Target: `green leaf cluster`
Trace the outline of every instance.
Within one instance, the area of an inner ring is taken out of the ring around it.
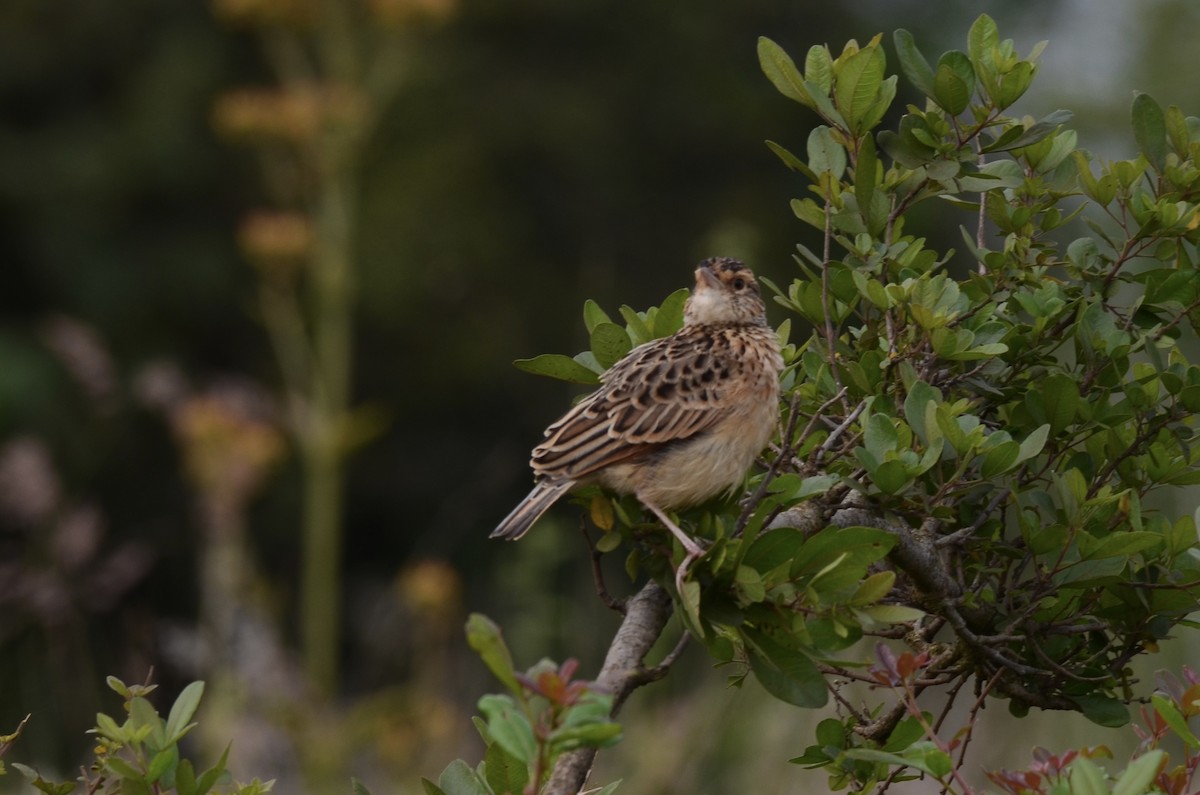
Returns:
[[[22,773],[35,789],[49,795],[67,795],[81,782],[88,793],[134,795],[230,793],[234,795],[261,795],[271,790],[274,782],[255,779],[247,784],[233,783],[227,771],[228,747],[213,767],[199,771],[191,760],[182,756],[179,744],[197,724],[192,721],[204,691],[204,682],[193,682],[181,691],[164,720],[148,699],[156,685],[128,685],[111,675],[107,680],[109,687],[124,699],[125,717],[121,722],[105,713],[98,714],[91,734],[95,735],[95,760],[80,781],[50,782],[29,766],[14,763],[12,767]],[[0,738],[0,753],[16,738]]]
[[[1189,355],[1200,317],[1200,120],[1138,93],[1131,107],[1131,137],[1141,151],[1129,160],[1100,161],[1081,147],[1068,110],[1015,118],[1008,110],[1031,88],[1043,43],[1024,56],[985,14],[970,27],[965,48],[928,59],[910,33],[898,30],[892,39],[901,74],[922,96],[921,103],[893,110],[899,75],[890,75],[882,36],[835,51],[814,45],[800,62],[767,38],[757,44],[762,71],[778,91],[817,117],[801,155],[774,141],[767,144],[802,184],[792,213],[822,236],[820,253],[799,245],[794,279],[782,285],[763,280],[809,338],[793,344],[791,319],[779,326],[785,361],[780,437],[766,456],[766,471],[749,474],[742,503],[718,500],[683,513],[679,521],[709,546],[676,597],[681,618],[739,684],[750,672],[775,697],[804,708],[826,703],[832,674],[848,678],[864,663],[845,657],[867,635],[904,640],[921,670],[894,695],[914,701],[922,688],[971,681],[1020,717],[1032,708],[1077,710],[1099,725],[1116,726],[1129,721],[1130,662],[1172,634],[1200,605],[1200,557],[1195,516],[1164,511],[1157,493],[1200,482],[1200,367]],[[880,701],[820,730],[825,739],[799,759],[829,769],[834,787],[866,788],[898,765],[942,779],[952,755],[911,708],[907,724]],[[580,381],[595,377],[635,345],[673,330],[681,295],[643,314],[622,307],[623,327],[590,302],[583,311],[591,349],[576,356],[518,362],[523,369]],[[604,553],[630,541],[626,567],[632,578],[646,571],[667,583],[683,552],[631,498],[611,499],[595,491],[580,496],[605,534],[598,546]],[[933,215],[960,219],[961,250],[934,248],[916,226]]]
[[[623,326],[613,321],[596,302],[589,300],[585,303],[583,316],[591,348],[572,357],[561,354],[544,354],[528,359],[515,360],[514,365],[523,371],[580,384],[595,385],[605,371],[635,347],[655,339],[668,336],[682,327],[684,306],[688,296],[687,289],[680,289],[666,298],[661,305],[639,312],[626,305],[620,306],[620,315],[625,322]]]
[[[572,679],[577,663],[572,659],[559,666],[545,659],[523,673],[518,672],[498,626],[482,614],[471,614],[466,627],[468,643],[509,692],[482,696],[478,704],[482,716],[474,721],[487,747],[483,761],[474,767],[460,759],[448,764],[436,782],[422,778],[422,785],[427,795],[516,795],[540,790],[560,754],[583,747],[600,748],[615,744],[621,739],[621,726],[611,721],[612,697],[592,690],[588,683]],[[617,781],[598,791],[607,795],[617,789]]]
[[[1043,43],[1023,57],[985,14],[970,28],[966,48],[929,60],[906,30],[892,37],[901,73],[924,97],[924,105],[909,105],[892,129],[882,129],[866,98],[889,102],[894,95],[879,37],[860,49],[852,41],[837,59],[824,46],[810,49],[803,71],[775,44],[759,41],[762,71],[781,93],[818,115],[804,160],[773,141],[767,146],[804,179],[807,195],[792,201],[795,216],[824,235],[824,256],[798,246],[798,278],[775,290],[776,301],[815,328],[811,339],[789,351],[789,396],[802,419],[825,415],[816,432],[783,416],[793,435],[780,441],[788,459],[774,463],[780,477],[823,478],[834,485],[814,501],[834,517],[850,489],[892,528],[903,527],[937,555],[900,565],[896,580],[910,595],[900,603],[954,627],[958,651],[930,680],[963,663],[1018,715],[1032,707],[1076,709],[1104,726],[1128,721],[1128,662],[1166,637],[1200,606],[1200,554],[1193,515],[1169,516],[1152,497],[1157,491],[1200,482],[1197,424],[1200,368],[1187,353],[1200,316],[1200,121],[1138,93],[1131,108],[1132,137],[1141,152],[1131,160],[1100,162],[1080,148],[1067,111],[1016,119],[1006,112],[1030,88]],[[910,229],[913,209],[932,201],[961,217],[964,252],[936,251]],[[857,752],[824,760],[840,772],[880,759],[880,736]],[[776,641],[813,652],[815,636],[795,628]],[[832,448],[829,429],[850,423]],[[929,772],[914,758],[906,765]]]

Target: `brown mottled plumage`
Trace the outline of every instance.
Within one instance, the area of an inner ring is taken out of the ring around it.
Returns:
[[[689,564],[703,552],[664,512],[693,505],[734,488],[773,434],[778,418],[779,374],[783,365],[777,336],[766,322],[764,306],[755,277],[742,263],[726,257],[704,260],[695,272],[696,286],[685,307],[683,328],[673,335],[641,345],[611,367],[601,378],[602,386],[548,428],[545,441],[534,449],[531,462],[537,481],[533,490],[490,535],[515,541],[561,496],[576,485],[596,483],[620,494],[634,494],[680,541],[688,553],[676,576],[678,586]]]

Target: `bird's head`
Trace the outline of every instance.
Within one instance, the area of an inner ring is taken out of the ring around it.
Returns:
[[[737,324],[742,325],[766,325],[765,308],[758,284],[752,272],[741,262],[731,258],[717,257],[701,261],[695,272],[695,287],[687,301],[684,312],[685,325]]]

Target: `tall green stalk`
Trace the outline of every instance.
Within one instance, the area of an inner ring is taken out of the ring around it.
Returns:
[[[302,639],[306,671],[312,684],[325,695],[333,692],[337,682],[340,627],[341,571],[345,493],[343,475],[344,445],[340,434],[349,410],[352,351],[352,324],[354,293],[352,260],[354,179],[344,158],[333,167],[342,172],[328,177],[314,208],[317,245],[312,262],[311,314],[314,366],[311,370],[309,418],[301,451],[306,485],[304,501],[301,589]]]

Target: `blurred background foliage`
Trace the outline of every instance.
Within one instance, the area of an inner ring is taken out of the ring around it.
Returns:
[[[794,52],[907,27],[929,53],[956,46],[973,17],[986,10],[1022,48],[1051,39],[1026,112],[1074,109],[1081,144],[1110,157],[1129,152],[1128,102],[1135,88],[1196,114],[1200,100],[1190,58],[1200,13],[1190,0],[1053,0],[964,3],[887,0],[683,4],[529,0],[218,0],[8,0],[0,5],[0,582],[0,734],[33,713],[16,755],[67,772],[77,763],[109,673],[139,682],[151,668],[169,693],[196,676],[213,684],[201,722],[214,749],[234,739],[233,770],[280,781],[280,792],[342,792],[352,771],[378,792],[416,792],[415,779],[480,750],[467,716],[490,684],[461,639],[466,610],[483,609],[502,624],[521,663],[575,655],[594,671],[616,623],[595,598],[582,543],[565,508],[518,547],[488,542],[485,535],[529,487],[526,453],[571,394],[511,369],[512,359],[582,346],[581,302],[645,307],[688,282],[694,261],[713,254],[738,256],[778,283],[791,278],[791,250],[804,233],[787,208],[799,186],[761,142],[801,147],[814,120],[779,98],[758,70],[754,40],[766,34]],[[310,323],[325,293],[316,272],[288,274],[323,243],[319,196],[335,177],[343,178],[349,343],[346,406],[333,407],[342,559],[337,561],[332,681],[320,688],[304,672],[302,529],[313,483],[297,412],[317,400],[279,369],[267,299],[284,294]],[[811,733],[755,690],[727,691],[700,654],[624,713],[628,740],[605,758],[605,779],[626,776],[632,792],[733,791],[760,765],[762,792],[794,791],[805,774],[782,763],[805,747]],[[310,146],[331,118],[360,132],[344,162]],[[384,92],[359,91],[353,64],[377,53],[386,67]],[[327,35],[328,9],[350,14],[361,39]],[[952,247],[959,233],[930,217],[929,235]],[[296,57],[319,66],[312,80],[295,83]],[[1018,758],[1040,737],[1023,726]],[[1066,719],[1040,741],[1061,746]],[[280,86],[339,90],[280,93]]]

